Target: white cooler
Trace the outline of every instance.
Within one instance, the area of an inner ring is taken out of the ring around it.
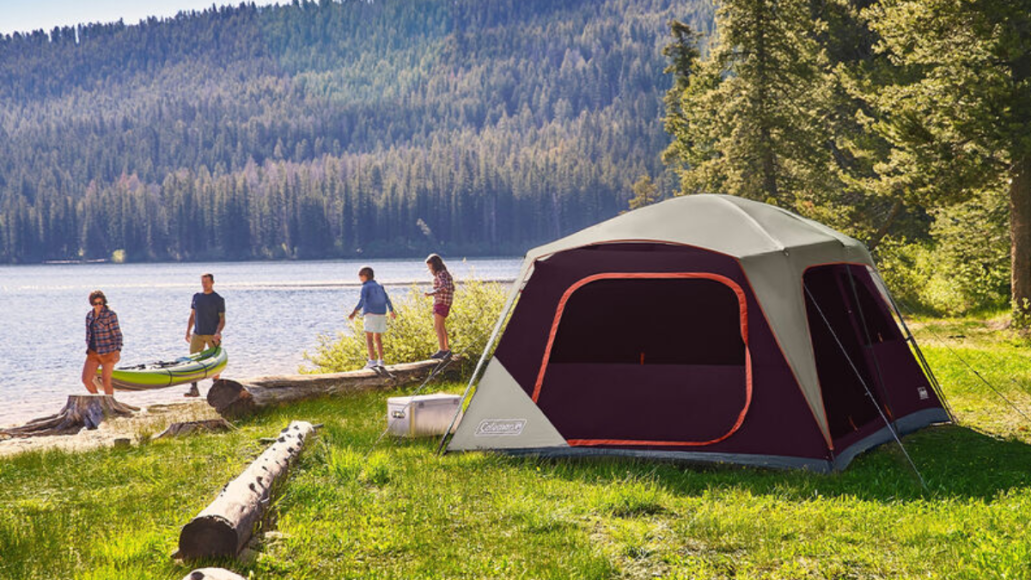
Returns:
[[[457,395],[438,393],[436,394],[387,398],[387,418],[389,430],[393,435],[406,437],[438,436],[444,434],[461,405],[461,397]]]

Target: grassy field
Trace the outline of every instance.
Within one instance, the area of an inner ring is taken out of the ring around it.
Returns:
[[[33,453],[0,460],[0,578],[179,579],[192,568],[172,562],[180,527],[201,509],[265,446],[257,440],[272,435],[294,418],[326,424],[310,445],[274,507],[275,519],[251,563],[219,563],[257,579],[414,578],[1031,578],[1031,427],[958,360],[961,356],[1026,412],[1031,411],[1029,345],[988,320],[919,320],[914,327],[961,423],[925,430],[904,440],[930,488],[924,491],[895,446],[884,446],[859,458],[846,472],[830,476],[736,468],[692,468],[630,461],[552,462],[474,454],[436,457],[432,441],[398,442],[386,438],[366,459],[365,455],[382,428],[386,393],[312,402],[261,414],[228,434],[155,441],[127,449],[110,449],[81,453]]]

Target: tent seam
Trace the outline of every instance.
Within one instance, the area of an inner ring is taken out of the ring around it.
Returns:
[[[778,252],[783,252],[787,247],[777,238],[772,234],[750,214],[733,202],[726,196],[715,196],[716,199],[731,207],[746,218],[751,225],[775,244]]]

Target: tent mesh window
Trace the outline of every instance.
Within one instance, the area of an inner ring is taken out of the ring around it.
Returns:
[[[732,428],[746,401],[746,349],[741,334],[741,308],[735,291],[721,282],[703,278],[652,279],[597,279],[575,290],[564,305],[537,402],[562,435],[570,440],[655,441],[705,442],[721,437]]]
[[[604,279],[586,284],[571,295],[565,306],[550,357],[550,363],[621,364],[647,365],[744,365],[745,350],[741,335],[739,305],[736,295],[722,283],[707,279]]]

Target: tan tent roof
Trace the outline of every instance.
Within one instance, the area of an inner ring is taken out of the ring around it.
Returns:
[[[849,248],[866,253],[862,243],[821,224],[774,206],[728,195],[701,194],[675,198],[622,215],[530,251],[527,255],[528,260],[583,245],[624,240],[660,241],[695,246],[742,258],[800,248],[826,245]]]

